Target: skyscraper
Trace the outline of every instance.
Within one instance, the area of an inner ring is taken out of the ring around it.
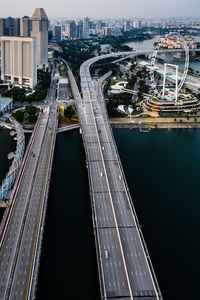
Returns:
[[[77,28],[77,38],[80,39],[83,37],[83,22],[81,19],[78,23]]]
[[[124,23],[124,31],[130,31],[131,27],[130,25],[130,21],[126,20]]]
[[[65,24],[65,35],[66,37],[70,37],[70,24]]]
[[[107,36],[107,37],[112,35],[112,28],[110,27],[105,27],[104,32],[105,36]]]
[[[55,25],[54,29],[55,31],[55,40],[58,42],[62,40],[62,26],[60,25]]]
[[[13,32],[13,36],[20,36],[20,18],[14,18],[14,25]]]
[[[70,24],[70,37],[71,39],[75,39],[77,36],[77,27],[75,21],[72,21]]]
[[[36,38],[16,37],[7,37],[3,36],[5,37],[1,37],[1,79],[6,81],[7,80],[11,81],[11,83],[17,83],[23,86],[33,88],[37,83],[37,78],[36,49]]]
[[[88,17],[86,18],[84,18],[83,21],[83,38],[89,38],[89,33],[90,25],[90,21]]]
[[[97,30],[101,30],[102,28],[102,20],[98,20],[97,23],[96,28]]]
[[[6,35],[11,36],[13,36],[14,26],[14,18],[10,17],[8,17],[5,19],[6,25]]]
[[[4,18],[0,18],[0,36],[6,35],[6,20]]]
[[[48,63],[48,18],[43,8],[36,8],[31,19],[31,37],[36,37],[37,39],[37,65],[43,65]]]
[[[28,16],[24,16],[22,19],[21,34],[21,36],[28,37],[32,36],[31,35],[31,20]]]

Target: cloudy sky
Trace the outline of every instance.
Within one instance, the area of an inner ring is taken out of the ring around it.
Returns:
[[[128,0],[58,0],[8,0],[10,1],[0,0],[5,3],[1,6],[0,13],[0,17],[7,17],[8,15],[17,17],[21,17],[25,15],[32,15],[34,8],[39,7],[43,7],[49,17],[64,17],[68,18],[77,17],[82,17],[87,16],[97,18],[119,17],[123,18],[144,17],[168,17],[179,16],[200,16],[200,0]]]

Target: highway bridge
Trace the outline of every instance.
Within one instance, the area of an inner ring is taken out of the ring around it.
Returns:
[[[57,133],[62,133],[68,131],[69,131],[80,128],[80,125],[78,124],[71,124],[73,125],[69,125],[60,127],[57,129]]]
[[[48,107],[46,106],[40,114],[29,142],[20,171],[15,184],[11,198],[0,229],[0,300],[17,300],[34,299],[35,287],[37,279],[37,270],[39,263],[40,251],[44,224],[48,193],[55,143],[57,124],[57,107],[51,103]],[[49,95],[50,101],[54,99],[55,92],[54,85],[54,78]]]
[[[92,64],[101,59],[115,56],[130,55],[130,51],[123,53],[115,53],[93,58],[83,63],[80,70],[82,97],[80,95],[74,78],[72,72],[68,70],[69,77],[76,102],[86,155],[90,186],[90,193],[92,205],[93,217],[97,257],[99,272],[101,295],[102,299],[143,299],[145,300],[162,299],[162,297],[148,252],[125,178],[122,166],[110,126],[102,92],[102,84],[104,79],[108,74],[95,86],[90,75],[89,69]],[[131,55],[137,55],[134,51]]]

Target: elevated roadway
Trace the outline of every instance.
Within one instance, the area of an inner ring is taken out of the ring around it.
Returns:
[[[35,286],[37,279],[37,271],[39,259],[47,201],[49,184],[55,143],[57,124],[57,107],[53,105],[44,109],[43,113],[40,114],[29,143],[25,155],[13,192],[10,203],[3,220],[0,232],[0,300],[14,299],[21,300],[34,299]],[[52,85],[50,100],[54,92]]]
[[[80,128],[80,125],[78,124],[72,124],[74,125],[69,125],[61,127],[60,126],[57,130],[57,133],[60,133],[76,129]]]
[[[101,86],[103,79],[99,81],[99,84],[95,87],[90,75],[89,69],[92,64],[100,59],[121,55],[130,55],[130,52],[110,54],[88,60],[81,66],[80,73],[81,80],[82,98],[81,97],[71,71],[68,72],[77,107],[78,114],[81,127],[86,155],[90,186],[90,193],[92,202],[93,218],[100,281],[101,293],[102,299],[138,299],[143,300],[162,299],[161,294],[142,233],[133,205],[113,136],[109,123],[102,93]],[[137,54],[133,51],[133,55]]]

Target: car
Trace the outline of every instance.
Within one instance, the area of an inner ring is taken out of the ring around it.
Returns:
[[[105,258],[108,259],[109,259],[109,255],[110,256],[108,251],[106,249],[105,251]]]

